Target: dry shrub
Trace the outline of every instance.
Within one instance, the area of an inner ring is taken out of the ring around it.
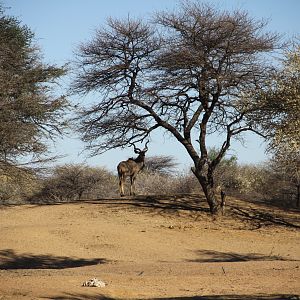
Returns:
[[[107,170],[103,168],[90,167],[80,164],[67,164],[65,165],[55,167],[49,176],[43,180],[43,186],[39,193],[32,198],[32,201],[45,202],[67,201],[71,201],[85,199],[91,199],[115,196],[117,191],[117,182],[115,176]]]
[[[246,166],[241,166],[238,168],[237,181],[238,186],[236,187],[238,188],[240,193],[248,194],[254,192],[252,191],[256,191],[259,192],[264,183],[265,177],[265,172],[263,168],[259,166],[253,165],[244,165]]]
[[[262,192],[266,177],[265,170],[262,166],[256,165],[237,165],[232,169],[227,169],[223,175],[225,179],[225,184],[221,185],[225,188],[226,193],[230,194],[230,195],[242,198],[242,199],[251,201],[252,200],[262,199]]]
[[[176,178],[172,177],[172,176],[159,173],[153,173],[143,172],[138,175],[138,177],[136,181],[136,190],[137,194],[150,195],[150,194],[155,195],[162,195],[173,194],[174,192],[174,188],[176,185]]]
[[[143,172],[138,175],[136,182],[136,189],[138,194],[151,195],[167,195],[178,194],[199,193],[201,190],[199,183],[195,177],[192,173],[184,173],[171,175],[169,174],[157,172]]]
[[[270,161],[265,167],[265,172],[264,181],[260,191],[263,196],[264,200],[268,201],[269,203],[277,206],[286,207],[297,207],[298,205],[297,196],[298,198],[297,189],[297,185],[291,179],[291,174],[285,168],[281,168],[277,165],[274,169],[274,161]]]
[[[226,191],[230,194],[249,201],[261,201],[278,206],[287,207],[295,206],[295,189],[286,178],[289,174],[285,174],[283,169],[279,173],[274,171],[268,164],[261,165],[237,165],[231,180],[233,184],[226,186]]]
[[[189,172],[184,172],[182,173],[177,175],[176,186],[175,190],[174,191],[175,193],[180,194],[198,193],[202,192],[201,186],[200,185],[197,179],[191,171],[187,171]]]
[[[4,175],[0,176],[0,202],[12,203],[23,202],[29,197],[30,201],[39,202],[74,201],[84,199],[91,199],[119,197],[118,182],[117,175],[104,168],[98,167],[91,167],[80,164],[66,164],[68,165],[58,166],[51,170],[50,175],[38,181],[35,176],[31,175],[15,178],[9,177]],[[286,174],[280,174],[274,171],[266,165],[239,165],[232,160],[230,163],[223,163],[216,172],[215,181],[216,186],[220,184],[227,194],[236,196],[250,201],[261,200],[283,206],[289,206],[295,201],[291,192],[292,188],[286,179]],[[138,174],[136,181],[136,195],[164,195],[201,193],[202,191],[200,184],[191,171],[187,171],[179,173],[169,172],[168,166],[174,166],[168,163],[164,169],[165,162],[170,160],[159,160],[159,168],[146,168]],[[127,195],[129,193],[129,178],[127,178],[125,187]]]
[[[40,184],[37,178],[34,173],[28,172],[19,172],[14,174],[6,175],[0,175],[0,203],[5,204],[16,204],[25,202],[28,199],[32,197],[38,192],[40,188]]]
[[[150,156],[145,159],[145,165],[143,169],[144,172],[151,173],[156,173],[166,175],[173,175],[178,165],[175,158],[172,156],[160,155],[158,156]]]

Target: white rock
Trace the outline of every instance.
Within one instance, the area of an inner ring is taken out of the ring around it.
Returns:
[[[93,278],[89,280],[84,282],[82,285],[82,286],[87,287],[100,287],[102,288],[106,286],[106,283],[101,280],[100,280],[96,278]]]

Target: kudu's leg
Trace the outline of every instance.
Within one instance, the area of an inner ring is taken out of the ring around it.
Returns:
[[[124,177],[123,175],[119,175],[119,188],[120,196],[123,197],[124,195]]]
[[[136,175],[135,177],[134,175],[130,177],[130,195],[133,195],[134,197],[135,193],[135,183]]]

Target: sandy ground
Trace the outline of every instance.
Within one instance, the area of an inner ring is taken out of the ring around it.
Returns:
[[[300,299],[300,228],[299,212],[285,212],[281,210],[256,204],[247,204],[230,198],[226,216],[213,220],[206,209],[206,202],[197,203],[198,196],[182,197],[142,197],[135,199],[118,199],[87,201],[66,204],[42,205],[0,206],[0,299],[85,299],[89,300],[102,299]],[[81,283],[95,277],[102,280],[107,284],[104,288],[83,287]]]

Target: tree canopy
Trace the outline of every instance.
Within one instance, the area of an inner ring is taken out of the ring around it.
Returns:
[[[259,103],[259,107],[252,116],[254,121],[262,127],[262,131],[266,137],[268,142],[268,150],[272,153],[273,157],[271,161],[274,170],[278,170],[286,176],[288,181],[294,184],[297,188],[297,206],[299,206],[300,198],[300,43],[296,40],[292,48],[286,51],[283,59],[281,68],[278,69],[268,81],[264,89],[260,90],[255,96]]]
[[[65,69],[43,63],[39,49],[34,44],[34,35],[30,29],[26,26],[21,24],[16,18],[5,15],[0,6],[0,167],[2,173],[6,171],[10,168],[18,166],[20,159],[25,158],[27,162],[38,158],[48,150],[46,142],[46,138],[51,138],[61,133],[64,126],[63,110],[67,107],[67,102],[65,98],[61,96],[55,96],[53,90],[53,86],[61,76],[65,73]]]
[[[281,156],[286,153],[290,156],[299,156],[300,146],[300,44],[297,42],[293,48],[285,52],[285,56],[282,61],[282,67],[278,69],[268,81],[265,87],[256,94],[260,105],[259,104],[260,109],[255,112],[254,117],[255,121],[260,125],[269,142],[269,150],[275,154]]]
[[[108,25],[97,30],[93,39],[81,45],[77,52],[77,75],[74,81],[73,91],[82,93],[97,92],[97,98],[94,105],[83,108],[79,117],[82,139],[87,142],[87,147],[94,154],[148,139],[153,131],[159,128],[167,132],[183,145],[194,163],[193,171],[204,191],[212,213],[218,211],[218,204],[214,194],[214,171],[230,146],[231,139],[246,131],[258,132],[255,123],[246,118],[250,107],[244,96],[251,91],[261,89],[273,68],[265,55],[277,46],[278,36],[265,30],[266,23],[251,18],[245,11],[226,12],[210,6],[186,1],[175,13],[166,12],[158,13],[155,17],[155,22],[149,23],[132,19],[123,20],[109,19]],[[225,139],[212,161],[208,156],[207,135],[218,132]]]

